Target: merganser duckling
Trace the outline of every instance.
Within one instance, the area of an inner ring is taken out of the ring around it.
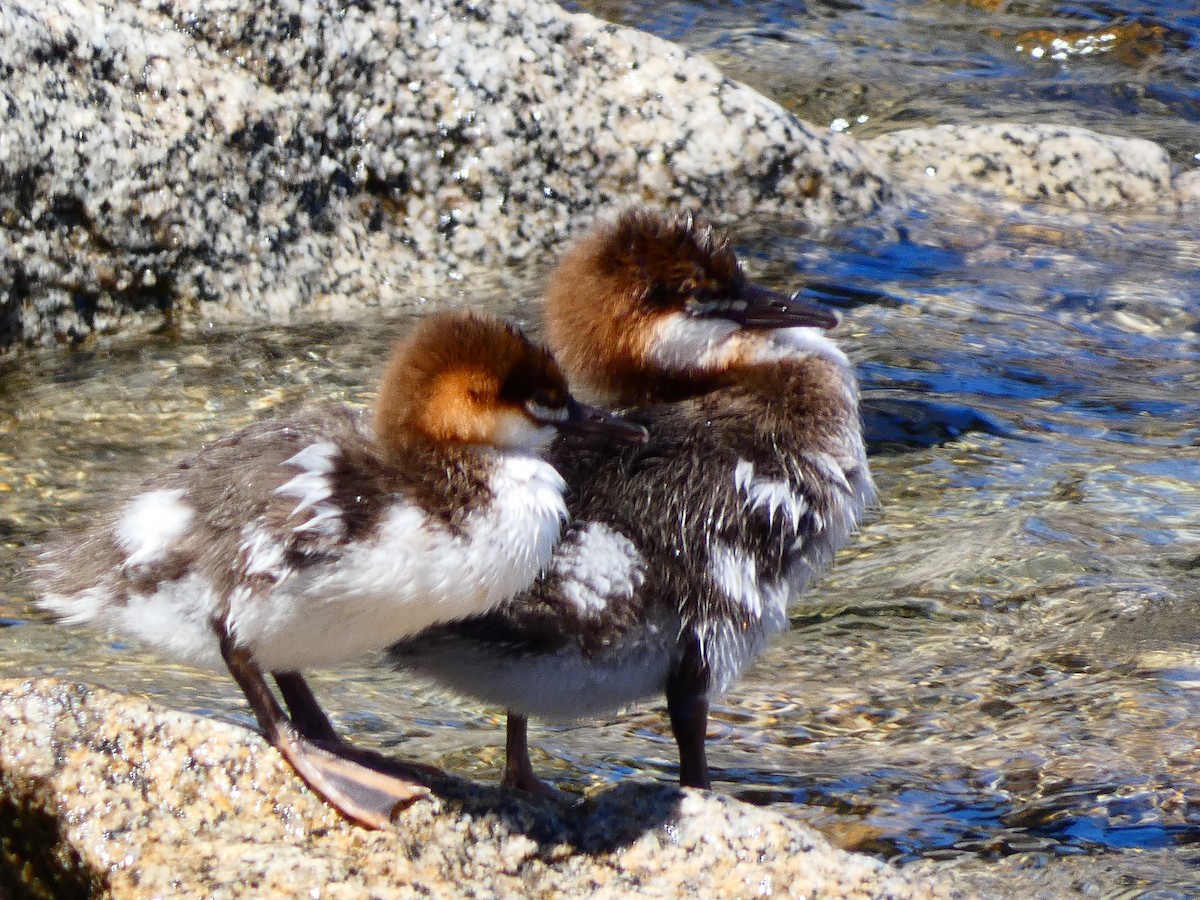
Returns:
[[[726,237],[685,217],[635,209],[593,231],[568,252],[549,281],[545,313],[551,346],[575,386],[585,385],[612,406],[637,405],[626,417],[647,427],[651,439],[645,448],[622,448],[609,441],[557,438],[548,454],[567,480],[570,522],[547,573],[528,591],[483,616],[430,630],[391,649],[395,664],[509,711],[504,783],[533,791],[552,791],[534,775],[527,751],[527,717],[572,721],[664,693],[680,756],[679,781],[684,786],[709,787],[705,736],[709,704],[763,651],[768,637],[788,626],[786,607],[846,542],[875,496],[862,440],[857,385],[847,357],[822,332],[838,322],[829,311],[749,283]]]
[[[136,493],[84,533],[64,538],[41,555],[37,572],[45,606],[71,623],[97,622],[148,642],[189,664],[228,668],[247,698],[266,736],[315,792],[350,819],[371,827],[386,827],[399,806],[425,795],[426,788],[382,759],[341,744],[298,669],[340,663],[438,623],[480,614],[525,590],[548,564],[566,515],[562,477],[541,455],[556,431],[605,431],[636,440],[645,432],[575,402],[553,357],[514,327],[488,316],[446,313],[425,318],[395,347],[380,388],[373,423],[347,408],[324,408],[284,421],[261,422],[217,441],[141,485]],[[272,671],[292,715],[288,719],[264,679]]]

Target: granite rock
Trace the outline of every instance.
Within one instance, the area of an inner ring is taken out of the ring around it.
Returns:
[[[0,346],[76,339],[170,310],[208,319],[283,320],[413,303],[420,294],[452,294],[468,275],[540,258],[602,210],[644,200],[695,205],[726,219],[776,212],[822,227],[873,211],[888,201],[888,181],[874,157],[850,138],[810,127],[759,94],[724,77],[711,63],[661,39],[536,0],[371,0],[350,4],[334,0],[6,0],[0,14]]]
[[[565,240],[605,211],[642,201],[688,205],[726,223],[758,216],[781,216],[820,231],[911,202],[914,184],[1098,209],[1196,201],[1195,181],[1174,185],[1166,152],[1150,142],[1049,125],[952,125],[899,131],[864,142],[804,123],[772,101],[724,76],[712,63],[669,42],[540,0],[362,0],[219,0],[10,0],[0,5],[0,347],[61,341],[163,321],[283,321],[350,314],[511,289],[499,274],[512,266],[539,269]]]
[[[1200,170],[1193,169],[1182,173],[1175,179],[1175,184],[1181,203],[1192,205],[1200,204]]]
[[[41,679],[0,681],[0,890],[35,896],[308,896],[341,897],[475,896],[747,896],[925,898],[962,896],[948,885],[909,875],[874,859],[835,849],[817,834],[775,812],[709,793],[644,784],[621,786],[578,804],[530,800],[449,777],[435,787],[434,799],[418,802],[400,815],[396,832],[369,832],[348,824],[316,798],[257,735],[233,725],[172,711],[95,687]]]
[[[1182,198],[1173,183],[1170,159],[1164,147],[1148,140],[1101,134],[1083,128],[1053,125],[996,123],[907,129],[879,136],[864,143],[882,155],[895,177],[918,179],[929,187],[966,187],[1024,201],[1052,203],[1078,209],[1107,210],[1176,203]]]

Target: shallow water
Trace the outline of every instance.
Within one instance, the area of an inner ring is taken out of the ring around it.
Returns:
[[[1200,894],[1200,282],[1200,227],[1180,215],[1103,216],[1059,211],[939,207],[813,239],[790,223],[763,223],[739,236],[751,270],[773,286],[801,286],[842,306],[845,322],[837,335],[859,366],[882,510],[792,613],[794,627],[714,710],[710,746],[718,789],[789,812],[848,846],[968,879],[988,896],[1188,897]],[[368,404],[390,339],[409,319],[165,335],[60,353],[30,352],[0,369],[0,584],[0,674],[52,673],[149,693],[180,707],[251,721],[229,677],[195,672],[91,631],[58,627],[32,609],[18,577],[20,551],[49,530],[92,514],[123,484],[204,440],[314,398]],[[981,118],[1085,123],[1162,140],[1184,164],[1197,149],[1197,17],[1184,4],[892,3],[594,3],[583,5],[713,53],[736,77],[757,78],[818,124],[844,117],[855,131]],[[495,777],[504,742],[498,715],[365,665],[315,677],[339,724],[361,743],[396,749],[479,779]],[[602,723],[534,729],[535,765],[563,786],[580,791],[628,777],[674,779],[675,752],[660,707],[650,706]],[[1013,35],[1034,29],[1093,30],[1122,16],[1172,35],[1144,59],[1106,52],[1038,60],[1014,49]],[[484,305],[524,321],[536,319],[534,279],[515,275],[516,290],[479,290]]]
[[[1178,161],[1195,164],[1200,145],[1196,126],[1200,116],[1200,9],[1190,0],[1085,0],[1078,2],[1025,0],[599,0],[575,0],[567,6],[654,33],[709,55],[732,77],[755,86],[816,125],[832,125],[863,137],[914,125],[949,122],[1014,121],[1080,125],[1114,133],[1150,138],[1166,145]]]

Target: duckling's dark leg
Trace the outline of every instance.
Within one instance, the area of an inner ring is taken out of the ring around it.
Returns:
[[[386,774],[356,762],[337,748],[327,749],[320,747],[303,737],[288,719],[268,687],[263,673],[247,650],[235,647],[228,635],[218,628],[221,651],[231,673],[245,694],[269,742],[277,749],[312,790],[348,818],[365,826],[380,829],[389,827],[398,809],[428,794],[428,787],[399,776]]]
[[[686,787],[710,788],[705,746],[708,711],[709,672],[701,657],[698,639],[689,635],[684,646],[681,658],[668,677],[666,692],[668,711],[680,758],[679,783]]]
[[[403,763],[369,750],[354,747],[344,742],[322,709],[303,676],[297,672],[277,672],[273,674],[289,710],[291,723],[306,738],[322,748],[380,773],[393,774],[406,781],[411,774],[444,777],[445,773],[433,766],[419,763]]]
[[[555,787],[537,777],[533,770],[528,749],[528,720],[525,716],[508,709],[506,728],[506,761],[501,783],[502,787],[514,788],[544,796],[560,797],[564,795]]]
[[[338,743],[340,739],[330,720],[323,711],[303,676],[297,672],[274,672],[273,676],[285,701],[293,724],[303,736],[311,740]]]

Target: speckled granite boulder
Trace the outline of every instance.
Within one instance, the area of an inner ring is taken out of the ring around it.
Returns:
[[[370,832],[350,826],[317,800],[257,736],[235,726],[163,709],[107,691],[49,680],[0,682],[0,894],[47,896],[262,896],[383,897],[450,896],[729,897],[748,896],[924,898],[956,896],[948,887],[908,875],[875,860],[833,849],[819,836],[778,814],[722,797],[644,784],[618,788],[579,806],[526,802],[494,789],[453,781],[434,800],[418,802],[400,816],[397,833]]]
[[[1192,205],[1200,204],[1200,170],[1193,169],[1180,174],[1175,180],[1176,189],[1182,203]]]
[[[536,0],[371,0],[350,4],[335,0],[5,0],[0,9],[0,344],[70,338],[116,327],[138,311],[176,309],[205,316],[286,320],[298,314],[329,314],[413,302],[419,293],[452,294],[463,276],[501,265],[537,260],[601,209],[644,199],[690,203],[729,219],[757,212],[778,212],[822,226],[876,209],[888,195],[886,180],[873,156],[850,139],[805,125],[762,95],[724,78],[712,64],[658,38]]]
[[[931,187],[970,187],[1021,200],[1054,203],[1075,208],[1101,210],[1177,203],[1184,197],[1173,184],[1170,160],[1165,149],[1151,141],[1100,134],[1078,127],[1000,123],[993,124],[951,125],[896,131],[865,142],[882,156],[896,175],[920,179]]]

